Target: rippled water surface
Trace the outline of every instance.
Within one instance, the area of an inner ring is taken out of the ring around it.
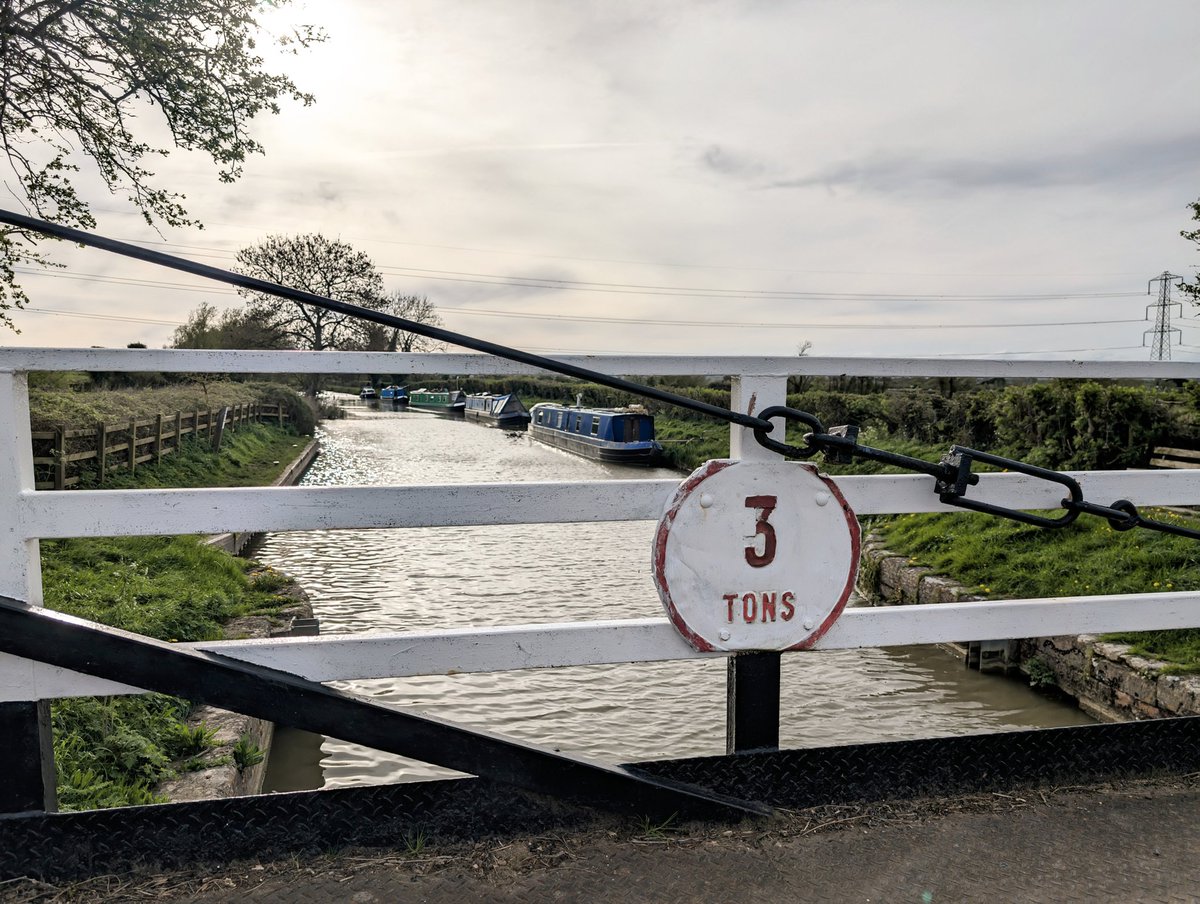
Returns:
[[[268,538],[256,556],[296,577],[312,596],[323,634],[397,631],[557,621],[663,616],[650,576],[651,522],[280,533]],[[724,753],[725,661],[573,667],[565,669],[347,682],[340,686],[396,704],[609,761]],[[935,647],[800,653],[783,657],[781,743],[789,748],[1087,722],[1079,710],[1044,699],[1013,682],[965,670],[957,659]],[[389,413],[355,409],[347,420],[327,422],[321,428],[322,453],[303,481],[311,486],[434,484],[624,479],[680,479],[676,472],[603,465],[543,446],[528,437],[416,412]],[[272,757],[271,790],[408,780],[450,774],[445,770],[342,742],[281,731]]]

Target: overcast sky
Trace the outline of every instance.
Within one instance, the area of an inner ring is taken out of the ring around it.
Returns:
[[[458,0],[340,0],[296,5],[287,16],[325,27],[328,42],[277,64],[318,99],[309,109],[293,103],[255,125],[268,153],[250,161],[240,182],[224,186],[204,158],[176,153],[157,167],[162,185],[182,191],[207,229],[149,232],[118,198],[94,195],[101,232],[228,267],[238,249],[274,233],[322,232],[371,254],[390,289],[429,296],[450,328],[540,352],[791,355],[807,340],[814,355],[1002,355],[1014,357],[1142,359],[1147,280],[1166,270],[1194,278],[1200,255],[1178,232],[1195,226],[1186,205],[1200,196],[1200,3],[1183,2],[870,2]],[[66,250],[67,272],[26,279],[35,311],[15,315],[23,334],[0,333],[0,345],[161,345],[199,303],[239,304],[234,293],[146,265]],[[1175,359],[1200,359],[1199,311],[1187,307]],[[162,134],[148,114],[147,134]]]

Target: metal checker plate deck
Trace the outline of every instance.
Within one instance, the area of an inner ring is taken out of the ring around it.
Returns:
[[[396,845],[415,830],[442,842],[584,828],[594,819],[589,810],[519,792],[477,778],[284,794],[77,813],[19,815],[0,818],[0,879],[24,876],[55,880],[149,865],[167,868],[202,862],[224,862],[250,856],[261,858],[348,845]],[[1200,716],[1161,720],[647,762],[632,768],[789,808],[845,802],[999,790],[1042,783],[1075,783],[1200,770]]]

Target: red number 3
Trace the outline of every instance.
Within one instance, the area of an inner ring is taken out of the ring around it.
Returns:
[[[776,536],[774,527],[767,521],[777,504],[777,496],[762,495],[745,497],[745,507],[757,510],[755,537],[762,536],[764,540],[764,548],[761,554],[757,551],[756,546],[745,546],[745,556],[747,563],[754,567],[763,567],[773,561],[776,549]]]

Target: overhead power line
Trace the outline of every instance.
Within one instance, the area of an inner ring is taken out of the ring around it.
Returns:
[[[558,260],[591,263],[617,264],[674,269],[708,270],[746,272],[819,274],[824,275],[906,276],[969,277],[993,276],[1010,277],[1017,275],[1024,277],[1063,276],[1063,271],[1014,273],[1010,271],[991,273],[975,271],[968,272],[924,271],[835,270],[799,268],[742,266],[647,260],[549,254],[501,249],[387,239],[373,235],[369,237],[348,237],[349,241],[361,243],[365,242],[408,247],[434,249],[545,260]],[[209,226],[221,226],[244,231],[261,233],[260,228],[244,223],[228,223],[216,221],[206,221]],[[142,217],[136,210],[104,207],[95,204],[94,210],[126,217]],[[1075,275],[1098,276],[1130,276],[1141,271],[1100,271],[1088,270]],[[173,246],[195,248],[202,247],[176,244],[161,240],[125,239],[132,244]],[[267,231],[286,232],[295,227],[289,223],[286,227],[268,228]]]
[[[769,300],[846,300],[869,301],[1037,301],[1134,297],[1141,294],[1136,292],[1050,293],[1019,294],[1015,293],[980,294],[928,293],[879,293],[743,289],[725,289],[710,287],[666,286],[584,281],[531,277],[508,277],[504,275],[394,267],[380,267],[381,271],[398,275],[414,275],[429,279],[508,287],[582,291],[615,294],[631,294],[673,297],[749,298]]]
[[[445,313],[541,320],[692,327],[864,330],[886,329],[891,330],[1010,328],[1061,326],[1083,326],[1136,323],[1143,321],[1134,319],[1070,321],[1061,322],[1007,323],[901,323],[787,322],[682,320],[545,314],[477,309],[442,307],[440,311]]]
[[[34,307],[25,307],[20,310],[27,312],[91,319],[129,322],[160,325],[175,326],[180,325],[178,321],[153,319],[104,314],[67,311]]]
[[[629,294],[694,297],[826,300],[839,299],[866,301],[880,300],[911,301],[1034,301],[1133,297],[1141,293],[1130,292],[1050,293],[891,293],[819,292],[799,290],[768,290],[748,288],[727,289],[708,286],[682,286],[594,281],[405,267],[390,265],[379,265],[378,270],[391,275],[414,276],[425,279],[507,287],[582,291],[612,294]],[[131,244],[179,248],[208,253],[196,255],[227,259],[235,257],[235,253],[212,247],[162,241],[135,240]]]
[[[1120,346],[1122,347],[1084,348],[1020,351],[953,353],[945,353],[921,355],[913,355],[913,357],[928,358],[955,357],[998,357],[1019,355],[1076,353],[1118,350],[1125,350],[1140,349],[1145,346]]]

